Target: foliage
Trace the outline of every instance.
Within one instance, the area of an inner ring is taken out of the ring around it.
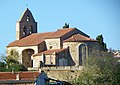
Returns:
[[[0,62],[0,72],[2,72],[6,70],[6,66],[5,62]]]
[[[116,59],[112,57],[106,56],[108,57],[90,57],[88,61],[88,65],[85,67],[84,68],[80,74],[80,76],[73,81],[73,84],[76,85],[76,84],[81,85],[119,85],[120,83],[120,64],[117,59]]]
[[[62,27],[64,28],[69,28],[69,23],[67,24],[66,22],[64,26]]]
[[[11,50],[10,52],[9,50],[8,56],[7,56],[5,60],[4,58],[4,62],[0,62],[0,68],[1,66],[0,71],[26,71],[27,69],[24,65],[19,62],[18,63],[19,56],[18,52],[15,50]],[[3,59],[5,56],[2,55]]]
[[[4,62],[6,58],[7,57],[3,54],[1,54],[0,57],[0,62]]]
[[[25,66],[14,59],[10,58],[8,58],[6,62],[7,64],[7,69],[5,70],[10,71],[26,71],[27,69]]]
[[[102,33],[100,36],[99,34],[96,38],[97,41],[98,39],[98,41],[101,45],[103,47],[104,51],[107,51],[107,46],[105,42],[104,44]]]
[[[19,56],[19,53],[14,49],[11,50],[6,53],[8,54],[7,59],[11,59],[12,58],[14,60],[18,60]]]

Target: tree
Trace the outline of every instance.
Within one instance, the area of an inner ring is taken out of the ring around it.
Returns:
[[[6,57],[4,54],[1,54],[0,57],[0,61],[3,62],[5,61]]]
[[[14,49],[13,49],[9,51],[7,51],[8,57],[7,55],[7,59],[12,59],[17,61],[20,56],[18,52]]]
[[[6,66],[5,62],[0,62],[0,72],[2,72],[6,71]]]
[[[119,85],[120,83],[120,62],[118,62],[118,60],[110,56],[109,57],[109,53],[108,56],[100,57],[89,57],[88,63],[86,67],[84,67],[84,68],[80,74],[80,76],[76,79],[73,81],[74,85],[78,85],[76,84],[81,85]]]
[[[0,63],[0,71],[26,71],[27,69],[24,65],[19,62],[18,63],[19,54],[16,50],[12,49],[13,50],[9,51],[8,56],[6,57],[3,55],[1,55],[1,59],[2,58],[5,60],[1,62]],[[4,59],[5,57],[7,59]]]
[[[27,68],[22,64],[15,60],[15,59],[10,58],[6,60],[7,66],[6,70],[9,71],[27,71]]]
[[[69,28],[69,23],[67,24],[66,22],[64,26],[62,27],[64,28]]]
[[[98,41],[101,45],[103,47],[104,51],[107,51],[107,47],[106,43],[104,43],[103,39],[104,39],[102,35],[103,34],[99,35],[96,37],[96,41],[97,39]]]
[[[18,71],[26,71],[27,69],[24,65],[19,62],[18,61],[19,57],[20,57],[18,52],[16,50],[12,49],[13,50],[10,50],[8,55],[6,59],[7,69],[9,71],[13,71],[11,70]]]

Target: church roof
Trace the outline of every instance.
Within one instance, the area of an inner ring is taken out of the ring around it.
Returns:
[[[84,36],[80,34],[76,34],[67,39],[62,42],[78,42],[85,41],[83,42],[88,41],[97,41],[95,40],[94,40],[88,37]]]
[[[45,41],[44,40],[44,39],[57,38],[63,37],[64,35],[76,29],[74,28],[67,28],[65,29],[60,29],[54,32],[38,33],[35,33],[23,38],[19,40],[17,40],[9,44],[8,47],[18,46],[22,46],[20,47],[25,46],[34,46],[39,44]]]
[[[59,29],[50,36],[46,37],[49,38],[57,38],[61,37],[70,32],[76,29],[74,28],[63,28],[65,29],[61,28],[63,29]]]
[[[64,48],[62,49],[52,49],[41,52],[34,55],[32,56],[39,56],[43,54],[50,54],[57,53],[67,50],[69,48]]]
[[[8,47],[17,46],[34,46],[39,44],[43,42],[44,42],[44,38],[48,38],[46,37],[49,36],[54,32],[47,32],[45,33],[35,33],[28,36],[19,40],[17,40],[9,44]]]

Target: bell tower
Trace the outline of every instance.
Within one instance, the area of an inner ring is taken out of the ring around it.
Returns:
[[[18,19],[20,20],[16,22],[16,39],[19,40],[33,33],[37,33],[37,22],[35,22],[35,20],[32,14],[28,8],[27,8],[23,14],[22,15],[20,19]]]

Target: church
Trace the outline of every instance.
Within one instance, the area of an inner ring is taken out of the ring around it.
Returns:
[[[19,20],[19,21],[16,22],[16,40],[10,43],[7,47],[8,52],[13,49],[17,51],[19,54],[20,55],[18,61],[23,64],[28,68],[30,67],[32,68],[37,67],[39,68],[41,63],[43,67],[49,66],[81,66],[85,64],[89,56],[91,56],[95,54],[95,53],[99,53],[102,49],[101,45],[97,41],[93,39],[88,35],[76,28],[63,28],[57,29],[53,32],[49,32],[39,33],[37,31],[37,23],[34,18],[30,10],[27,8],[23,13]]]

